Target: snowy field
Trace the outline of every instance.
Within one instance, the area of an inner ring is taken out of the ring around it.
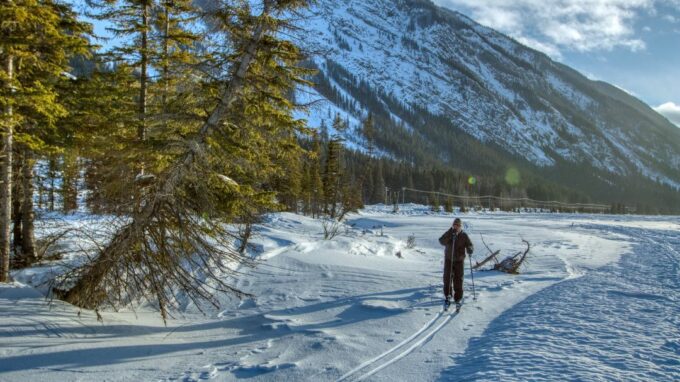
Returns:
[[[0,287],[0,381],[199,381],[203,380],[310,381],[676,381],[680,380],[680,219],[676,217],[649,217],[597,215],[470,213],[461,215],[476,249],[473,260],[480,260],[488,253],[480,237],[492,248],[501,250],[500,259],[524,249],[523,238],[532,244],[527,262],[519,276],[484,270],[473,274],[477,299],[473,300],[469,268],[465,274],[465,302],[459,315],[442,311],[441,272],[444,250],[436,240],[450,225],[454,215],[429,213],[425,207],[409,205],[394,215],[389,207],[373,206],[349,217],[347,226],[331,241],[323,241],[320,221],[287,213],[270,215],[258,229],[253,255],[267,261],[255,269],[245,269],[235,285],[258,297],[242,301],[224,297],[222,310],[201,315],[191,304],[180,307],[166,328],[156,313],[139,307],[133,311],[103,312],[103,323],[96,320],[94,314],[57,301],[48,305],[39,291],[25,284],[40,270],[26,270],[13,275],[21,282]],[[407,236],[415,235],[416,248],[406,248]]]

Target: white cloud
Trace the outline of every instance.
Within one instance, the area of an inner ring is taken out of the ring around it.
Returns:
[[[556,45],[539,41],[532,38],[527,37],[523,36],[516,36],[516,40],[522,44],[542,52],[546,54],[556,60],[562,60],[562,55],[559,49]]]
[[[672,15],[665,15],[664,14],[663,19],[671,23],[675,23],[679,20]]]
[[[555,58],[560,58],[560,50],[588,51],[609,50],[618,47],[623,47],[634,51],[645,50],[645,43],[636,34],[634,25],[643,12],[650,14],[657,12],[656,5],[680,4],[678,0],[519,0],[509,1],[487,0],[434,0],[440,5],[463,11],[482,24],[501,31],[534,48],[541,50]]]
[[[673,123],[680,128],[680,105],[676,104],[672,102],[667,102],[653,109],[667,118]]]

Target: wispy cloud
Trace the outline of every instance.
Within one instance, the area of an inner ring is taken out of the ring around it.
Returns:
[[[583,52],[602,50],[610,50],[616,47],[622,47],[635,51],[646,49],[645,42],[637,36],[634,26],[642,12],[655,13],[659,4],[669,4],[680,5],[680,0],[530,0],[499,1],[495,0],[434,0],[440,5],[463,11],[482,24],[506,33],[526,44],[559,59],[563,49]]]
[[[654,108],[657,112],[663,115],[667,118],[673,123],[680,128],[680,106],[672,102],[668,102]]]
[[[515,36],[516,40],[525,45],[542,52],[557,60],[562,60],[562,54],[560,50],[556,46],[552,44],[543,42],[529,37],[523,36]]]
[[[677,18],[672,15],[665,15],[664,14],[663,19],[671,23],[675,23],[679,21]]]

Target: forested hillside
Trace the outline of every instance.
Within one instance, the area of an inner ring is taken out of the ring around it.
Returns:
[[[680,204],[680,130],[645,104],[614,86],[589,79],[572,69],[495,31],[480,25],[459,13],[435,6],[431,1],[381,0],[369,3],[356,0],[321,0],[313,7],[303,41],[309,51],[323,53],[312,57],[310,66],[318,70],[314,92],[328,103],[311,111],[311,121],[329,123],[335,113],[355,127],[371,113],[375,126],[372,137],[354,136],[354,142],[366,152],[366,139],[371,139],[377,150],[388,157],[414,164],[421,168],[434,165],[461,170],[476,177],[485,176],[501,180],[492,188],[494,196],[527,195],[533,198],[627,204],[640,212],[674,212]],[[521,174],[520,182],[508,185],[503,180],[510,169]],[[459,194],[461,190],[436,184],[438,190]],[[551,192],[536,192],[547,187]]]

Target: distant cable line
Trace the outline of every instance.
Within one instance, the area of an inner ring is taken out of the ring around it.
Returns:
[[[456,199],[467,202],[472,201],[481,203],[481,199],[487,201],[494,200],[502,202],[515,203],[522,204],[522,207],[536,208],[553,207],[559,207],[569,209],[571,209],[606,211],[610,209],[610,206],[601,204],[587,203],[569,203],[558,201],[545,201],[528,198],[512,198],[489,195],[471,196],[473,195],[456,195],[435,191],[428,191],[415,189],[406,187],[401,187],[404,192],[402,199],[405,203],[405,191],[410,191],[418,193],[423,193],[433,195],[444,196],[455,200]],[[524,204],[533,204],[533,206],[529,206]]]

